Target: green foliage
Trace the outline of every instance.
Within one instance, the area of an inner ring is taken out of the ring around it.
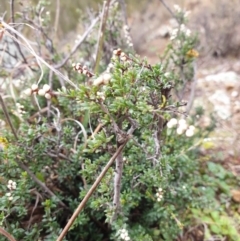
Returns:
[[[36,115],[35,106],[31,104],[30,99],[19,99],[25,112],[14,125],[17,130],[17,140],[8,130],[1,133],[5,141],[0,154],[0,224],[18,240],[56,240],[61,231],[74,211],[102,170],[121,144],[127,142],[125,148],[119,157],[123,163],[120,189],[116,188],[115,179],[120,172],[119,165],[111,167],[70,229],[65,240],[131,240],[146,241],[175,240],[184,229],[189,226],[195,217],[206,223],[212,233],[229,237],[231,241],[239,238],[221,205],[213,212],[208,203],[216,204],[216,193],[220,192],[222,204],[228,199],[233,177],[220,166],[212,162],[203,165],[198,147],[214,127],[213,123],[203,130],[199,124],[204,112],[200,107],[187,120],[179,118],[184,105],[182,98],[187,83],[193,81],[194,69],[194,48],[198,37],[190,35],[184,27],[185,19],[179,12],[179,27],[160,64],[152,65],[132,53],[128,54],[119,49],[112,54],[113,47],[126,46],[118,30],[123,24],[119,17],[118,7],[114,5],[110,11],[105,34],[107,46],[102,47],[105,53],[98,69],[105,70],[110,60],[112,68],[109,74],[110,78],[98,84],[94,84],[101,75],[90,80],[76,71],[70,70],[68,63],[64,66],[77,88],[69,86],[61,88],[61,84],[54,76],[50,101],[33,93],[34,104],[42,108]],[[82,53],[77,57],[84,57],[93,67],[91,52],[97,41],[94,33],[84,44]],[[52,73],[46,69],[41,84],[46,84]],[[112,201],[118,189],[120,191],[119,207]],[[56,52],[51,61],[55,61],[62,56]],[[40,1],[37,7],[46,6],[47,1]],[[16,187],[9,186],[14,180]],[[23,165],[27,167],[23,172]],[[74,70],[78,70],[75,64]]]

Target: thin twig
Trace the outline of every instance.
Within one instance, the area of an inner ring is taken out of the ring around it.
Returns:
[[[100,26],[98,39],[97,46],[96,59],[94,69],[94,73],[97,74],[98,72],[99,65],[101,57],[103,44],[105,28],[106,28],[106,24],[108,16],[108,12],[110,3],[111,0],[106,1],[108,2],[104,1],[102,13],[101,25]]]
[[[19,41],[19,40],[15,38],[15,42],[16,40],[20,45],[20,43],[24,46],[25,46],[28,51],[35,57],[40,68],[42,69],[41,64],[39,63],[43,63],[45,65],[57,75],[63,79],[67,82],[73,87],[76,89],[79,89],[68,77],[64,75],[54,67],[52,66],[43,59],[43,58],[36,54],[36,53],[30,44],[28,39],[24,37],[24,36],[9,25],[5,22],[2,19],[2,24],[4,27],[12,32],[22,39],[26,44],[27,45],[25,45]],[[43,71],[41,71],[41,75],[38,81],[39,84],[43,75]],[[13,36],[12,37],[13,39]]]
[[[119,146],[115,153],[110,159],[100,174],[97,178],[94,183],[89,190],[71,217],[61,233],[57,239],[57,241],[59,241],[63,240],[64,236],[65,236],[69,229],[72,225],[74,221],[82,210],[93,193],[96,189],[108,170],[112,165],[115,160],[122,151],[125,146],[130,138],[130,136],[128,136],[124,143]]]
[[[22,58],[24,63],[28,65],[28,63],[22,51],[19,43],[17,42],[19,41],[14,41],[15,44]],[[15,21],[14,16],[14,0],[11,0],[11,18],[13,25]],[[15,38],[18,39],[18,37],[16,33],[14,33]],[[29,65],[29,67],[33,72],[33,70]]]
[[[59,202],[63,207],[67,208],[67,207],[52,191],[42,182],[36,177],[24,163],[19,160],[19,158],[15,158],[17,159],[15,160],[19,167],[21,168],[28,173],[28,174],[41,188],[52,196],[56,197],[59,201]],[[0,103],[2,107],[4,114],[11,129],[13,133],[16,140],[18,140],[18,137],[16,132],[11,121],[5,104],[3,99],[1,95],[0,96]]]
[[[105,125],[101,123],[100,122],[94,131],[91,136],[91,138],[95,138],[94,137],[100,130],[100,129]]]
[[[56,0],[56,12],[54,26],[54,30],[55,36],[54,36],[56,39],[58,26],[59,22],[60,10],[61,9],[60,6],[60,0]]]
[[[80,46],[85,40],[96,24],[99,21],[100,17],[99,15],[98,17],[97,17],[93,20],[91,24],[82,36],[81,38],[76,44],[71,51],[65,58],[62,62],[54,66],[54,68],[59,69],[57,68],[61,68],[64,64],[68,63],[67,62],[73,54],[77,51]]]
[[[14,128],[9,116],[7,109],[1,94],[0,95],[0,103],[2,107],[2,109],[9,125],[16,140],[18,140],[18,138],[15,128]]]
[[[115,211],[114,215],[113,216],[112,220],[113,222],[116,218],[120,208],[120,200],[121,184],[123,169],[123,163],[124,163],[123,159],[123,155],[122,151],[121,151],[116,159],[116,165],[115,163],[116,170],[115,168],[114,185],[114,190],[113,203]]]
[[[12,241],[16,241],[16,239],[10,234],[2,228],[0,226],[0,234],[4,235],[8,240]]]
[[[25,164],[18,159],[15,160],[18,165],[25,171],[26,171],[31,178],[46,192],[51,196],[56,198],[61,206],[67,209],[69,208],[53,193],[45,184],[46,183],[41,182],[31,171]]]
[[[160,0],[160,1],[168,11],[177,21],[179,24],[179,20],[170,8],[165,2],[164,0]]]
[[[123,156],[123,152],[121,151],[117,157],[115,167],[116,165],[114,180],[114,192],[113,203],[115,211],[111,221],[112,222],[116,219],[120,209],[120,199],[121,187],[123,168],[123,163],[124,165]],[[127,117],[127,118],[131,125],[131,127],[128,131],[127,134],[127,138],[130,134],[131,136],[135,130],[138,126],[137,122],[131,118],[129,117]],[[121,130],[122,128],[122,124],[119,124],[118,128]],[[121,138],[124,138],[124,136],[121,136]]]

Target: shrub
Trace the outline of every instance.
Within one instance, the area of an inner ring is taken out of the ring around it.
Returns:
[[[200,174],[201,170],[198,149],[199,139],[207,137],[213,126],[209,127],[203,131],[197,125],[203,113],[200,108],[189,118],[185,118],[183,108],[186,104],[182,99],[186,85],[194,80],[194,71],[193,64],[198,53],[194,49],[197,39],[186,28],[184,15],[179,9],[175,15],[179,22],[179,28],[173,32],[171,42],[161,63],[154,65],[148,64],[147,60],[143,60],[133,52],[130,38],[120,38],[121,34],[114,31],[124,24],[118,17],[117,5],[106,5],[101,16],[102,23],[100,27],[103,34],[98,38],[94,34],[85,41],[82,56],[88,59],[89,64],[75,63],[71,66],[67,63],[74,51],[64,59],[54,50],[51,56],[51,61],[38,56],[30,47],[27,48],[36,59],[41,69],[34,69],[34,78],[27,78],[28,89],[16,88],[16,100],[20,103],[12,110],[13,103],[7,102],[1,97],[1,104],[6,118],[7,130],[1,132],[0,172],[2,176],[0,190],[0,225],[18,240],[56,240],[62,230],[81,200],[85,200],[90,191],[96,189],[92,185],[97,180],[101,181],[88,202],[83,204],[84,210],[78,215],[64,240],[174,240],[192,220],[192,210],[198,210],[212,200],[205,196],[204,188],[206,184]],[[3,21],[3,31],[10,34],[20,34]],[[130,50],[126,52],[116,47],[111,55],[110,49],[114,47],[114,43]],[[91,58],[91,49],[96,46],[96,61]],[[105,36],[106,41],[112,39],[106,47],[101,36]],[[60,73],[59,68],[69,73],[69,77]],[[93,28],[99,17],[97,17],[87,31]],[[41,34],[46,37],[44,27]],[[79,39],[76,47],[83,42]],[[43,68],[40,64],[45,64],[48,68]],[[34,81],[40,73],[39,81]],[[112,62],[107,66],[109,58]],[[92,72],[90,66],[95,66]],[[115,159],[115,168],[112,164]]]

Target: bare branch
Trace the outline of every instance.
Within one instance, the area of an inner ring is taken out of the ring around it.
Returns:
[[[108,16],[108,12],[110,3],[111,0],[106,1],[108,2],[104,1],[103,6],[102,15],[101,24],[100,26],[98,39],[97,46],[96,57],[94,69],[94,73],[96,74],[98,73],[98,69],[101,57],[103,42],[104,38],[104,34],[107,20]]]
[[[61,10],[60,5],[60,0],[56,0],[56,13],[54,25],[54,30],[55,36],[54,37],[56,38],[58,26],[60,13],[60,8]]]
[[[2,107],[2,109],[6,118],[7,121],[9,125],[16,140],[18,140],[18,138],[15,128],[14,128],[9,115],[5,104],[1,94],[0,95],[0,103]]]
[[[112,222],[113,221],[116,219],[120,209],[120,200],[121,184],[123,169],[123,163],[124,165],[123,156],[123,152],[121,151],[116,159],[116,165],[114,181],[114,192],[113,203],[115,210],[115,212],[112,218]],[[136,121],[129,117],[128,118],[128,119],[131,124],[131,128],[128,130],[127,137],[133,133],[137,127],[138,125]],[[120,129],[123,127],[121,125],[117,127]],[[121,137],[124,138],[124,137],[125,136]]]
[[[168,11],[177,21],[179,24],[179,21],[175,14],[173,12],[170,8],[165,2],[164,0],[160,0],[160,1]]]
[[[5,236],[8,240],[12,241],[16,241],[16,239],[10,234],[2,228],[0,226],[0,233]]]
[[[98,17],[97,17],[93,20],[91,24],[82,36],[81,38],[76,44],[71,51],[60,64],[55,65],[54,68],[59,69],[57,68],[61,68],[64,64],[66,64],[69,59],[70,59],[73,54],[75,54],[75,53],[80,46],[85,40],[96,24],[99,21],[100,17],[99,15]]]
[[[82,210],[93,193],[96,189],[108,170],[112,165],[115,160],[122,151],[125,146],[130,138],[130,136],[128,136],[124,143],[119,146],[115,153],[110,159],[100,174],[97,178],[94,183],[89,190],[77,208],[70,219],[69,220],[67,224],[64,228],[62,232],[57,239],[57,241],[61,241],[67,233],[69,229],[72,225],[74,221]]]
[[[28,63],[24,55],[18,42],[19,41],[14,41],[15,44],[22,58],[24,63],[27,64],[28,64]],[[11,18],[13,24],[15,22],[14,15],[14,0],[11,0],[11,5],[10,3],[11,7]],[[17,34],[14,33],[15,38],[18,39],[18,38]],[[31,66],[28,67],[33,71],[33,68],[32,70]]]

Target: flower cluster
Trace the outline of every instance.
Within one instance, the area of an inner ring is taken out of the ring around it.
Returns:
[[[177,119],[173,118],[167,123],[167,127],[170,129],[176,126],[177,126],[177,134],[180,135],[184,133],[185,131],[185,135],[188,137],[190,137],[194,135],[195,127],[192,125],[188,126],[188,125],[185,119],[181,119],[178,121]]]
[[[7,189],[8,188],[10,192],[6,193],[6,195],[10,201],[13,199],[12,193],[16,188],[16,182],[15,182],[11,180],[9,180],[7,185]]]
[[[108,84],[111,79],[111,74],[109,73],[104,73],[102,74],[97,78],[95,80],[94,79],[92,84],[95,86],[104,85]]]
[[[184,14],[183,17],[186,18],[189,16],[190,12],[191,11],[185,11],[183,8],[182,10],[180,6],[175,4],[174,6],[173,4],[174,9],[177,14],[182,14],[183,13]]]
[[[130,238],[128,232],[125,228],[123,228],[119,230],[119,234],[121,239],[126,241],[130,241]]]
[[[98,92],[96,93],[98,98],[103,101],[105,100],[105,96],[103,92]]]
[[[158,188],[158,192],[156,193],[157,201],[160,202],[163,198],[163,189],[162,188]]]
[[[171,118],[169,122],[168,120],[167,126],[168,128],[172,128],[178,124],[178,122],[176,118],[172,118],[172,120]]]
[[[132,47],[133,46],[132,39],[130,35],[130,31],[129,33],[130,30],[128,26],[126,25],[124,25],[123,30],[124,28],[124,33],[128,46]]]
[[[177,28],[173,29],[170,37],[170,40],[173,40],[177,38],[179,34],[183,34],[188,37],[191,35],[191,30],[187,28],[185,24],[182,24],[178,27],[180,28]]]
[[[113,57],[111,58],[115,59],[119,57],[120,60],[124,62],[131,62],[131,60],[127,54],[123,52],[120,48],[117,49],[113,51]]]
[[[53,92],[51,90],[49,85],[48,84],[44,84],[41,90],[36,83],[31,86],[32,87],[25,90],[25,94],[28,96],[33,95],[31,94],[36,93],[40,96],[44,96],[47,99],[51,99],[52,95],[53,97]]]
[[[87,76],[87,77],[91,77],[95,75],[93,73],[89,71],[88,67],[85,65],[83,66],[79,63],[73,63],[72,66],[74,70],[81,74],[83,74]]]
[[[16,110],[15,114],[21,118],[24,113],[25,115],[26,111],[24,111],[24,106],[19,103],[16,103]]]

